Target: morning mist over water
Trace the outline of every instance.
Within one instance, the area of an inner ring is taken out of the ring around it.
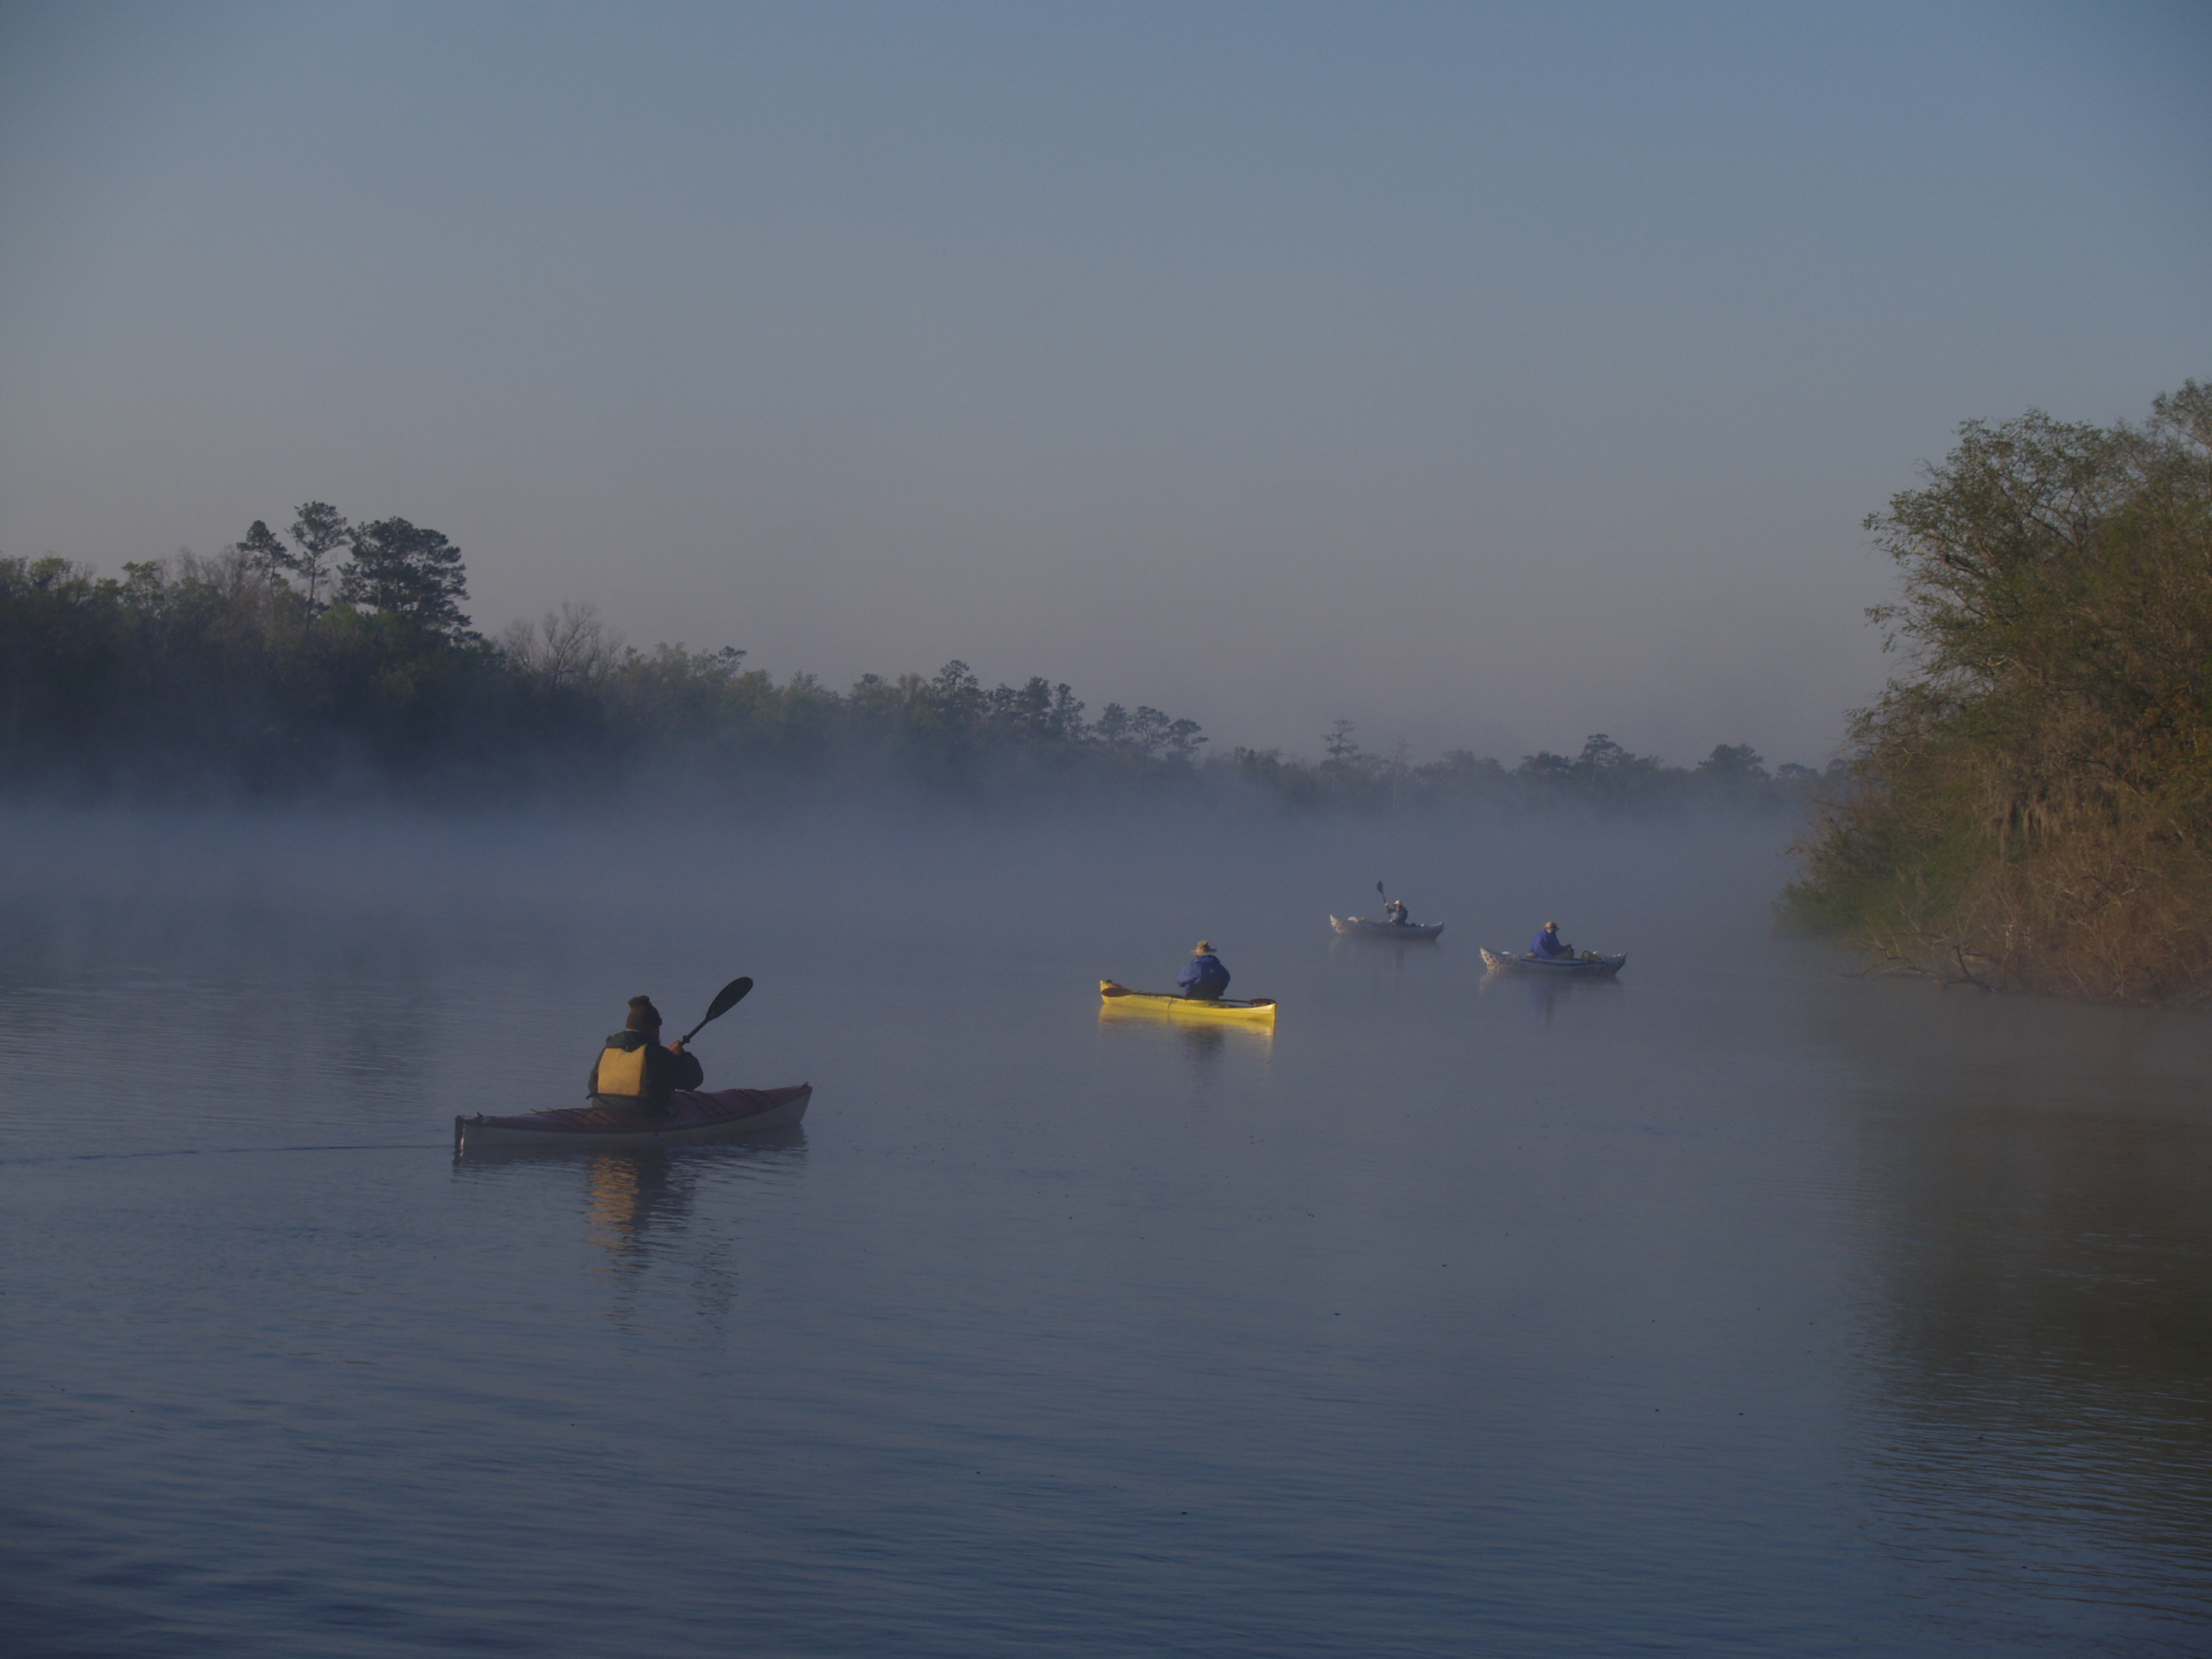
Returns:
[[[1656,822],[978,814],[927,803],[763,823],[550,814],[9,810],[0,1035],[12,1070],[6,1197],[11,1434],[0,1523],[24,1543],[4,1592],[30,1652],[462,1651],[495,1638],[552,1652],[725,1652],[734,1631],[772,1651],[1381,1653],[1612,1651],[1645,1641],[1756,1654],[1981,1648],[2185,1652],[2207,1611],[2199,1566],[2207,1388],[2201,1031],[2191,1016],[1986,997],[1842,976],[1850,957],[1772,931],[1789,820],[1727,813]],[[684,1028],[734,972],[758,988],[697,1040],[710,1085],[814,1084],[803,1128],[721,1147],[454,1160],[453,1116],[570,1103],[601,1035],[641,990]],[[1199,935],[1217,944],[1240,993],[1281,1000],[1274,1034],[1101,1020],[1096,979],[1161,988]],[[1484,973],[1476,944],[1516,945],[1549,917],[1577,944],[1629,953],[1618,982],[1534,983]],[[1377,878],[1446,931],[1434,944],[1337,938],[1326,916],[1368,909]]]

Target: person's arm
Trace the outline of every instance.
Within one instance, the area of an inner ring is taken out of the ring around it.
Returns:
[[[697,1058],[683,1049],[680,1042],[671,1046],[668,1051],[672,1062],[671,1073],[673,1086],[680,1090],[697,1090],[703,1084],[703,1068]]]
[[[696,1058],[673,1046],[651,1042],[647,1046],[645,1065],[649,1090],[654,1093],[697,1088],[702,1078],[702,1066]]]

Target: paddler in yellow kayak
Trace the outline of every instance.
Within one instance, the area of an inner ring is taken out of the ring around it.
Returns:
[[[1185,999],[1211,1001],[1219,999],[1226,990],[1230,976],[1209,941],[1200,940],[1193,949],[1192,958],[1178,975],[1179,994]]]
[[[686,1052],[683,1039],[664,1046],[659,1041],[662,1017],[647,995],[632,997],[624,1030],[609,1035],[588,1077],[588,1094],[596,1104],[632,1110],[648,1116],[667,1116],[676,1090],[698,1090],[703,1083],[703,1069],[696,1058]]]

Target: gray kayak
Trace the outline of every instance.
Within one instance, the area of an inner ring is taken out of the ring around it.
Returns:
[[[1332,914],[1329,919],[1334,931],[1341,936],[1414,940],[1436,938],[1444,929],[1444,924],[1420,925],[1378,921],[1359,917],[1339,918]]]
[[[1609,978],[1618,976],[1626,961],[1625,955],[1545,958],[1529,954],[1517,955],[1482,948],[1481,954],[1488,969],[1496,972],[1521,973],[1560,977]]]

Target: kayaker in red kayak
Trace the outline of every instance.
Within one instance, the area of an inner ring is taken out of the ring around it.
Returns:
[[[648,1116],[666,1116],[676,1090],[699,1090],[703,1082],[703,1070],[696,1058],[687,1052],[682,1040],[664,1046],[658,1039],[663,1019],[647,995],[632,997],[624,1030],[608,1037],[588,1077],[588,1094],[598,1104],[629,1109]]]

